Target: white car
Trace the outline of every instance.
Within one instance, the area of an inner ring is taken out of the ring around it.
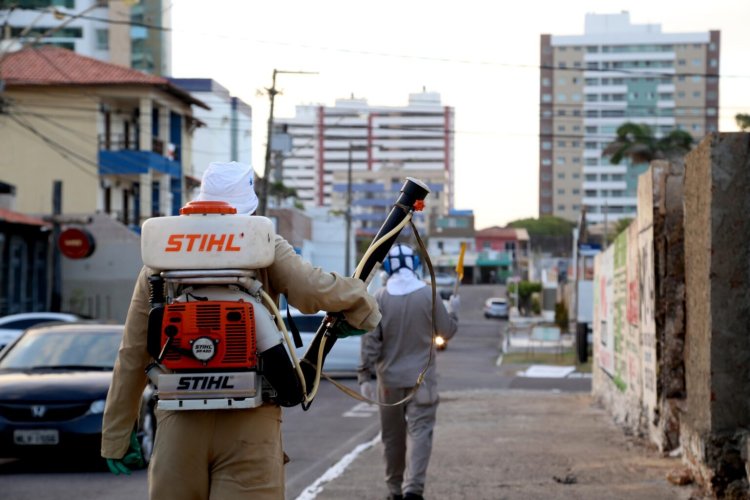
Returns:
[[[484,308],[484,314],[485,318],[497,318],[508,319],[508,304],[506,298],[497,297],[493,297],[486,300]]]
[[[333,375],[356,375],[360,359],[361,338],[357,335],[338,339],[326,357],[323,368],[323,372]],[[306,315],[295,309],[290,307],[290,312],[293,321],[298,329],[304,346],[295,350],[297,355],[300,360],[306,352],[325,316],[325,312],[320,311],[314,314]],[[284,323],[288,326],[286,316],[286,310],[282,308],[281,313]]]
[[[8,315],[0,318],[0,352],[7,345],[16,340],[24,330],[41,323],[50,322],[71,322],[78,321],[82,318],[74,314],[51,312],[31,312],[29,313],[21,313]]]

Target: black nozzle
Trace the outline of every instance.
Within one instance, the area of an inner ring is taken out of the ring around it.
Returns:
[[[394,204],[388,216],[370,245],[379,241],[379,239],[389,232],[404,220],[408,213],[415,209],[415,205],[424,200],[430,191],[427,185],[421,181],[411,177],[407,177],[405,182],[400,191],[399,197]],[[395,234],[385,241],[381,243],[364,264],[359,278],[365,282],[375,265],[383,261],[399,234]]]

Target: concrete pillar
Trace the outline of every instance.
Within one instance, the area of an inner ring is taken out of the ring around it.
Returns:
[[[150,98],[140,98],[139,141],[140,149],[144,151],[152,151],[152,111],[153,103]]]
[[[152,216],[152,185],[153,179],[152,170],[149,170],[149,172],[145,174],[141,174],[139,177],[140,191],[140,208],[141,220],[137,222],[140,223]]]
[[[725,134],[714,133],[705,137],[696,149],[686,156],[685,175],[685,257],[686,303],[685,377],[687,393],[686,412],[681,421],[681,438],[685,459],[690,465],[697,479],[720,497],[737,488],[743,488],[741,482],[747,475],[742,453],[750,426],[750,308],[750,134],[737,133]]]

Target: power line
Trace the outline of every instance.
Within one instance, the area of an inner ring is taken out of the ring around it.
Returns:
[[[494,61],[462,59],[431,56],[402,54],[376,51],[358,50],[348,48],[324,46],[300,43],[256,39],[212,33],[196,33],[190,29],[191,35],[198,35],[204,38],[219,38],[253,42],[261,44],[282,46],[332,52],[338,52],[350,55],[362,55],[396,59],[419,60],[430,62],[486,66],[494,66],[510,68],[548,70],[572,72],[585,72],[620,73],[633,75],[661,77],[688,76],[700,76],[710,78],[750,78],[750,75],[728,75],[694,72],[674,74],[661,72],[656,68],[648,69],[616,68],[561,67],[552,65],[534,64],[513,64]],[[120,24],[167,32],[187,32],[189,31],[134,21],[115,20],[93,16],[79,15],[78,18],[113,24]],[[60,14],[67,16],[75,16],[75,14],[60,12]],[[44,10],[39,8],[30,10]]]

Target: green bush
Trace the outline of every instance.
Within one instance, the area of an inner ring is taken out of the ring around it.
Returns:
[[[538,293],[542,291],[542,284],[539,282],[521,281],[518,285],[519,304],[518,305],[519,311],[526,316],[530,310],[533,314],[540,314],[541,308],[541,303],[535,306],[532,298],[533,294]],[[516,287],[516,283],[509,283],[507,286],[507,294],[515,300]]]
[[[562,333],[568,333],[569,329],[569,322],[568,309],[566,304],[564,300],[555,304],[555,323],[560,329]]]

